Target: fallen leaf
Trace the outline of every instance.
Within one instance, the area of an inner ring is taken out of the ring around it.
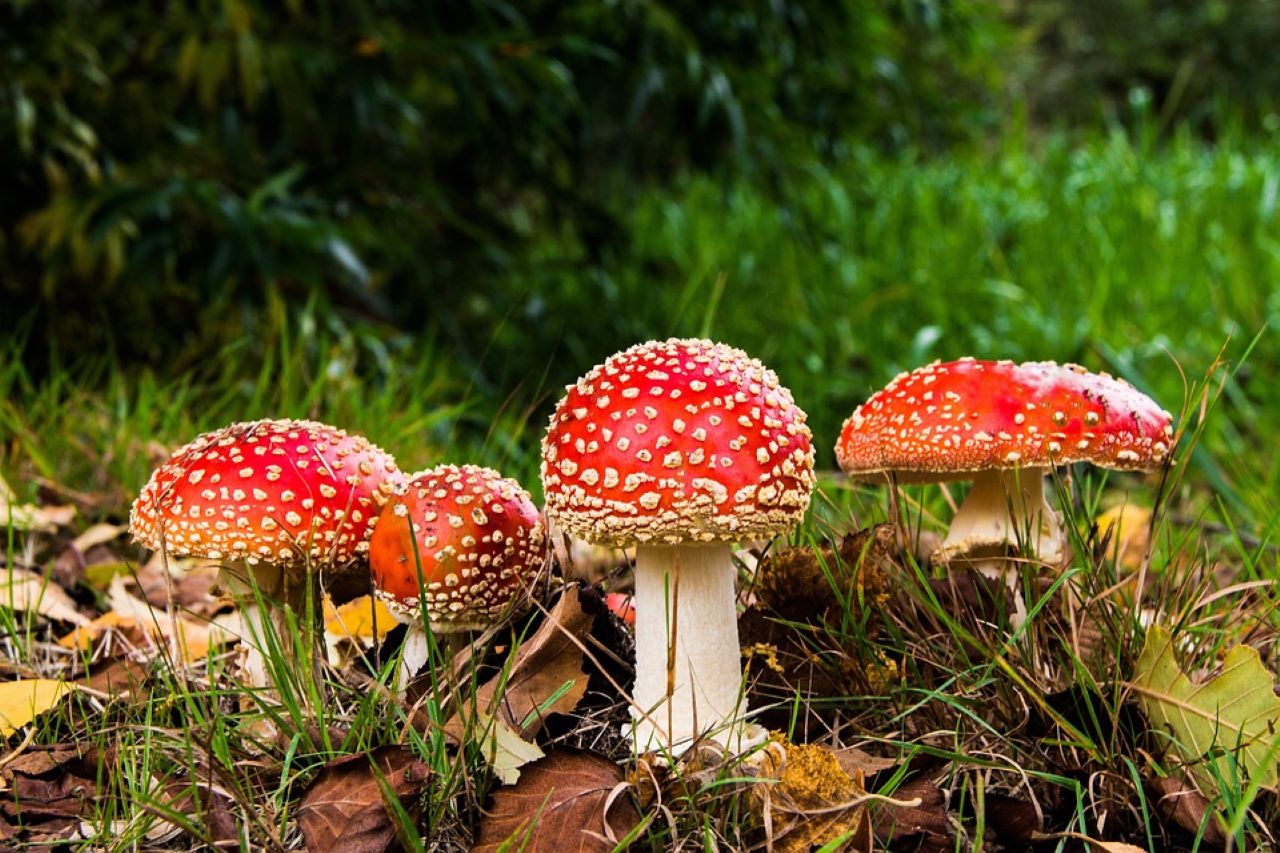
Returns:
[[[1258,651],[1243,644],[1227,651],[1221,673],[1208,681],[1194,684],[1179,668],[1174,653],[1172,636],[1168,630],[1155,624],[1149,630],[1130,685],[1138,694],[1140,706],[1154,728],[1169,735],[1170,745],[1183,760],[1203,791],[1217,792],[1217,779],[1236,779],[1241,772],[1268,789],[1275,789],[1280,755],[1280,699],[1274,692],[1272,675],[1263,667]],[[1236,768],[1226,754],[1234,756]]]
[[[883,848],[892,844],[908,844],[910,849],[925,851],[947,851],[955,848],[953,825],[947,814],[945,796],[937,785],[923,777],[907,781],[890,794],[895,800],[904,801],[920,800],[919,805],[901,806],[888,803],[877,803],[872,810],[872,821],[876,841]]]
[[[380,853],[395,848],[398,843],[398,821],[387,799],[388,792],[397,799],[401,808],[413,819],[419,810],[419,798],[430,776],[430,768],[405,747],[397,745],[376,747],[371,753],[348,756],[329,762],[319,772],[302,796],[296,814],[307,850],[342,850],[351,853]]]
[[[324,623],[324,638],[328,660],[331,665],[340,668],[348,663],[351,656],[344,651],[354,646],[358,649],[366,649],[379,642],[399,623],[382,602],[373,596],[365,595],[337,607],[326,595],[323,603]]]
[[[0,800],[0,818],[12,831],[12,837],[30,846],[81,838],[81,821],[100,808],[101,796],[96,783],[100,768],[110,764],[97,749],[69,744],[33,746],[7,762],[0,774],[0,787],[9,789]]]
[[[10,568],[0,571],[0,607],[21,611],[32,611],[49,618],[78,625],[88,624],[89,620],[77,611],[74,602],[67,593],[43,575],[17,568]]]
[[[1117,555],[1119,565],[1134,572],[1139,569],[1150,540],[1151,509],[1133,504],[1123,503],[1106,510],[1095,519],[1100,539],[1109,536],[1108,555]]]
[[[0,683],[0,737],[6,737],[31,722],[40,714],[56,705],[60,698],[73,688],[64,681],[51,679],[32,679]]]
[[[0,498],[0,527],[23,531],[51,533],[62,527],[69,525],[76,515],[76,508],[70,505],[60,506],[42,506],[31,504],[15,504],[9,503]]]
[[[997,840],[1006,845],[1023,845],[1031,842],[1034,836],[1042,830],[1042,816],[1033,803],[1013,797],[987,792],[984,796],[984,809],[987,823],[996,835]]]
[[[76,682],[81,687],[96,693],[112,696],[128,695],[138,697],[143,696],[148,676],[147,668],[128,657],[119,657],[109,661],[103,666],[96,668],[92,674]]]
[[[543,758],[545,754],[540,747],[523,739],[502,720],[489,718],[482,721],[485,741],[484,755],[499,781],[506,785],[511,785],[517,782],[525,765]]]
[[[116,525],[104,523],[98,523],[91,526],[74,539],[69,544],[81,553],[85,553],[95,546],[104,544],[117,538],[128,530],[128,525]]]
[[[591,853],[595,851],[611,851],[641,820],[627,793],[622,771],[615,763],[596,753],[564,749],[555,751],[527,766],[519,782],[513,786],[497,790],[493,795],[493,803],[480,820],[474,852],[493,853],[507,849],[533,853]]]
[[[382,602],[373,596],[365,595],[335,608],[331,599],[326,598],[324,602],[325,632],[339,638],[357,640],[367,647],[383,639],[390,630],[399,623]]]
[[[1206,842],[1217,845],[1225,844],[1226,838],[1225,832],[1219,817],[1213,812],[1211,802],[1201,793],[1178,776],[1170,775],[1156,778],[1153,785],[1160,795],[1157,805],[1162,814],[1189,833],[1199,834],[1203,826],[1203,837]]]
[[[107,590],[118,575],[128,577],[132,571],[131,565],[121,561],[115,561],[86,565],[83,570],[83,578],[85,583],[92,588],[98,590]]]
[[[493,716],[503,720],[523,737],[531,737],[541,729],[545,717],[552,713],[568,713],[574,709],[585,693],[588,679],[582,668],[583,654],[578,644],[589,631],[593,618],[582,610],[577,586],[569,586],[535,633],[520,646],[504,685],[502,676],[496,676],[477,689],[474,706],[482,715]],[[457,738],[462,739],[467,727],[464,716],[456,715],[446,723],[445,730]]]
[[[237,613],[210,620],[202,620],[176,609],[172,614],[157,609],[127,592],[125,577],[117,577],[111,584],[108,595],[111,610],[60,638],[57,643],[67,648],[86,649],[110,629],[124,629],[136,643],[164,647],[178,660],[187,663],[203,660],[213,645],[238,640],[242,632]]]

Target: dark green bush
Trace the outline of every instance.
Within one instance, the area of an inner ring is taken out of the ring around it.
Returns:
[[[839,156],[847,140],[929,148],[964,136],[987,120],[1002,28],[992,7],[956,1],[798,3],[781,0],[670,2],[563,0],[422,4],[391,0],[320,2],[249,0],[113,3],[96,0],[0,0],[0,278],[11,300],[34,309],[32,347],[50,339],[69,356],[111,349],[129,359],[193,358],[229,336],[252,333],[267,291],[294,303],[313,296],[324,306],[409,329],[472,330],[471,318],[490,324],[513,309],[485,294],[492,275],[522,268],[530,236],[567,232],[593,259],[619,245],[617,211],[630,189],[694,169],[750,173],[777,184],[795,164]]]

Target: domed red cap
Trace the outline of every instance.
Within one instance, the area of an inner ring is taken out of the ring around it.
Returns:
[[[1159,466],[1169,452],[1173,433],[1171,415],[1128,383],[1107,374],[1094,374],[1077,365],[964,359],[947,363],[934,363],[900,375],[858,407],[844,425],[835,450],[840,466],[852,476],[871,476],[893,471],[907,480],[943,480],[975,471],[1019,467],[1047,467],[1083,461],[1109,468],[1149,470]]]
[[[178,451],[152,475],[131,508],[130,529],[134,539],[150,549],[213,559],[281,563],[325,562],[340,566],[365,552],[381,506],[402,477],[392,457],[361,437],[321,423],[295,420],[262,420],[235,424],[201,435]]]
[[[773,372],[738,349],[704,340],[673,339],[638,345],[611,357],[568,389],[553,415],[543,445],[542,477],[548,516],[568,531],[591,542],[616,545],[644,542],[730,541],[771,536],[791,529],[803,518],[814,483],[813,452],[806,417]]]
[[[421,589],[430,622],[437,630],[454,631],[484,628],[511,609],[514,602],[526,596],[540,575],[546,559],[544,530],[539,513],[529,494],[515,480],[504,478],[494,470],[471,465],[443,465],[414,475],[386,507],[371,540],[370,565],[377,594],[397,616],[408,621],[419,617],[420,588],[417,571],[421,566]]]

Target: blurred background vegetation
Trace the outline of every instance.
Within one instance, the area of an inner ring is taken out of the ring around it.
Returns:
[[[109,3],[86,0],[0,0],[0,271],[8,354],[32,388],[69,369],[107,383],[114,369],[164,379],[195,376],[245,393],[217,411],[256,417],[263,366],[279,365],[280,351],[307,352],[307,382],[346,394],[354,381],[399,389],[430,360],[420,393],[477,403],[474,430],[491,435],[496,412],[545,410],[559,387],[611,352],[650,336],[709,333],[748,349],[774,366],[812,414],[824,453],[847,411],[897,371],[940,356],[1072,359],[1122,374],[1179,408],[1185,383],[1169,356],[1200,376],[1224,344],[1234,358],[1280,313],[1280,157],[1275,152],[1280,126],[1280,4],[1271,0],[659,0],[414,3],[397,0],[204,0]],[[1280,408],[1270,402],[1280,349],[1264,334],[1225,400],[1238,415],[1217,441],[1256,441],[1280,428]],[[1274,494],[1280,465],[1227,457],[1213,478]]]

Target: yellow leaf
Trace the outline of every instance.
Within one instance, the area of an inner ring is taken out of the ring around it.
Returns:
[[[25,570],[13,568],[6,570],[0,569],[0,607],[21,611],[32,611],[49,618],[78,625],[87,624],[89,620],[78,612],[71,598],[47,577]]]
[[[1150,509],[1136,505],[1126,503],[1111,507],[1096,518],[1099,535],[1105,537],[1110,530],[1111,536],[1108,552],[1117,556],[1119,565],[1127,569],[1135,571],[1140,568],[1141,562],[1148,546],[1152,513]]]
[[[338,607],[334,606],[331,600],[326,597],[324,603],[325,633],[336,639],[347,639],[360,640],[365,647],[383,639],[388,632],[398,624],[395,618],[381,601],[371,596],[365,595]]]
[[[31,722],[40,714],[53,707],[64,694],[73,688],[63,681],[50,679],[33,679],[0,683],[0,736],[6,737]]]

